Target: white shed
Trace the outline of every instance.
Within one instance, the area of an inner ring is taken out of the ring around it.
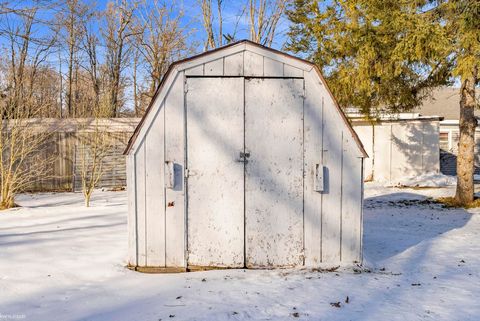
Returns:
[[[409,181],[421,175],[435,175],[440,173],[439,123],[442,117],[434,116],[425,116],[409,113],[391,115],[382,115],[374,119],[367,121],[362,118],[351,115],[350,119],[354,128],[361,140],[370,157],[364,164],[364,177],[368,180],[372,180],[390,185],[402,185],[404,181]]]
[[[362,243],[363,159],[366,154],[358,138],[327,87],[318,69],[309,62],[248,41],[241,41],[175,63],[171,65],[127,147],[127,171],[129,227],[129,267],[140,271],[153,272],[185,271],[214,268],[264,268],[294,266],[322,267],[340,263],[349,264],[362,261]]]

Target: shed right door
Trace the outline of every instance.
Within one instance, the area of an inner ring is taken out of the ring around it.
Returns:
[[[245,168],[245,225],[246,267],[297,266],[303,264],[303,101],[303,79],[261,78],[246,78],[245,83],[245,152],[249,156]]]

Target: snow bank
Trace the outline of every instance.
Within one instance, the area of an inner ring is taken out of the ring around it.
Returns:
[[[424,174],[412,177],[407,177],[403,179],[399,180],[395,186],[406,187],[441,187],[452,186],[456,184],[456,176],[452,176],[441,174],[434,174],[428,173],[430,174]]]

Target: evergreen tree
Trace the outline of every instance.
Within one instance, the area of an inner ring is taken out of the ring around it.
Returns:
[[[475,85],[478,81],[479,48],[479,0],[453,0],[435,1],[429,0],[409,1],[387,0],[335,0],[327,1],[305,0],[294,0],[287,14],[292,23],[288,35],[287,50],[305,55],[322,69],[333,92],[342,107],[357,107],[367,116],[374,115],[379,109],[391,112],[407,111],[419,106],[435,87],[450,84],[455,76],[460,77],[462,84],[461,94],[460,141],[458,163],[458,181],[456,201],[463,205],[473,201],[473,160],[474,134],[476,123],[473,113],[475,105]]]
[[[449,48],[448,53],[453,62],[452,75],[460,79],[460,135],[457,162],[457,186],[455,200],[457,204],[465,206],[474,201],[474,183],[473,179],[474,165],[475,129],[477,125],[477,121],[474,115],[474,110],[478,105],[478,100],[476,96],[476,87],[479,83],[480,55],[480,0],[450,0],[434,2],[431,10],[437,18],[437,23],[445,28],[448,39]]]
[[[447,73],[450,68],[449,61],[444,59],[447,45],[443,27],[431,23],[425,15],[416,13],[426,4],[412,1],[384,0],[317,1],[313,0],[295,0],[287,14],[292,23],[286,49],[298,53],[304,53],[322,69],[332,90],[343,107],[358,107],[367,115],[374,114],[379,108],[387,108],[392,111],[403,111],[417,107],[433,87],[447,84]]]

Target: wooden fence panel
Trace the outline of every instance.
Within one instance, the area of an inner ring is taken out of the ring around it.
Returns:
[[[78,128],[72,125],[72,119],[55,120],[60,123],[57,131],[53,132],[41,150],[40,158],[52,164],[47,167],[47,172],[45,176],[33,182],[26,190],[33,192],[62,191],[81,191],[82,187],[81,176],[81,157],[79,151],[81,144],[78,137]],[[129,119],[103,119],[101,122],[102,130],[108,133],[111,141],[108,145],[107,153],[103,161],[103,174],[97,186],[99,188],[121,188],[126,186],[126,157],[123,153],[130,138],[139,120],[138,118],[131,118]],[[94,135],[89,127],[81,127],[86,129],[84,135]]]

